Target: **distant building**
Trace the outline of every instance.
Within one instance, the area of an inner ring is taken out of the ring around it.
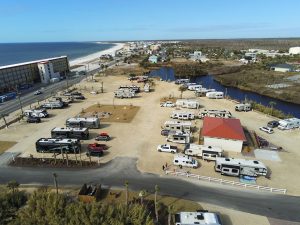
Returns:
[[[198,211],[196,212],[182,212],[175,214],[175,225],[196,225],[194,224],[203,225],[222,225],[222,223],[219,216],[215,213],[211,213],[206,211]]]
[[[42,82],[47,84],[51,78],[56,78],[61,76],[65,76],[70,71],[69,64],[67,56],[60,56],[62,57],[57,57],[27,62],[15,64],[4,66],[0,66],[0,93],[8,92],[14,90],[18,87],[24,85]]]
[[[270,71],[271,70],[278,72],[292,72],[294,69],[292,65],[286,64],[276,64],[278,65],[273,65],[270,67]]]
[[[296,54],[300,54],[300,47],[291,47],[289,50],[289,54],[294,54],[292,55]]]
[[[241,152],[243,146],[243,142],[246,141],[245,135],[239,119],[234,119],[230,118],[230,119],[210,117],[204,117],[202,132],[202,135],[204,139],[204,145],[211,146],[215,146],[220,147],[226,151]]]
[[[148,60],[149,62],[154,63],[156,64],[158,61],[158,57],[155,55],[151,55]]]
[[[209,60],[204,54],[203,56],[201,51],[193,51],[195,52],[189,55],[191,60],[196,61],[198,61],[205,62]]]

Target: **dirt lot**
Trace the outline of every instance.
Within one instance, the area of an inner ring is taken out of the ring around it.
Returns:
[[[9,149],[17,143],[18,142],[10,141],[0,141],[0,154],[4,152]]]

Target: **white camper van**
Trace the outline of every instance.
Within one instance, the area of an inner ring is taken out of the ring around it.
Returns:
[[[189,146],[188,144],[184,152],[187,155],[198,157],[202,158],[203,160],[214,161],[215,161],[217,157],[222,157],[224,152],[222,148],[213,146],[209,146],[193,144],[190,144]]]
[[[245,103],[243,104],[239,104],[235,105],[235,111],[239,111],[239,112],[243,111],[247,112],[251,110],[251,104],[249,103]]]
[[[173,119],[188,120],[194,120],[195,118],[195,114],[191,112],[186,112],[174,111],[171,115],[170,117]]]
[[[190,143],[192,138],[190,133],[185,132],[171,131],[170,131],[167,136],[166,141],[171,142],[185,144]]]
[[[164,124],[163,129],[171,131],[187,132],[191,132],[192,123],[189,121],[166,121]]]
[[[187,167],[196,168],[198,167],[198,163],[197,160],[194,159],[190,156],[179,154],[178,154],[174,156],[173,164],[177,166],[183,167]]]
[[[198,115],[198,118],[203,119],[206,115],[206,117],[210,117],[225,118],[232,118],[232,115],[230,111],[226,110],[202,110],[204,111],[200,111]]]
[[[198,109],[200,105],[198,101],[193,99],[178,99],[176,102],[176,106],[179,107],[193,109]]]
[[[188,90],[195,91],[202,88],[202,85],[193,84],[189,84],[191,85],[188,85]]]
[[[217,158],[215,164],[215,171],[219,172],[223,175],[235,176],[239,176],[243,175],[255,177],[258,176],[266,176],[267,174],[267,168],[262,162],[255,160],[236,159],[232,158]]]
[[[280,120],[279,123],[278,129],[283,130],[287,130],[291,129],[298,128],[300,127],[300,119],[296,118],[290,118],[288,119]]]
[[[208,92],[207,94],[206,92],[206,97],[210,98],[211,99],[220,99],[224,98],[224,93],[222,92]]]
[[[205,94],[209,92],[214,92],[217,90],[213,89],[201,88],[195,90],[195,94],[198,98],[199,97],[207,95]]]

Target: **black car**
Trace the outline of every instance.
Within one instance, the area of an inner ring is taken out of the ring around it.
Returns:
[[[267,126],[271,128],[273,128],[278,127],[279,123],[278,121],[271,121],[267,123]]]
[[[86,154],[88,157],[91,156],[96,156],[99,157],[104,155],[102,154],[104,154],[102,150],[100,151],[96,151],[92,150],[94,151],[87,151]]]
[[[27,118],[27,123],[40,123],[41,121],[42,120],[38,117],[34,117],[30,116]]]

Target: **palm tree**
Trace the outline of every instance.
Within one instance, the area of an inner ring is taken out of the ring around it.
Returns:
[[[269,104],[271,108],[271,117],[273,114],[273,109],[276,104],[276,102],[272,101],[270,101]]]
[[[139,194],[140,199],[141,201],[141,205],[143,205],[144,197],[146,195],[146,191],[145,190],[141,190]]]
[[[180,85],[179,90],[181,93],[181,100],[182,98],[183,92],[187,90],[187,87],[185,86],[181,86]]]
[[[172,205],[169,205],[168,208],[168,225],[171,225],[172,219],[172,214],[174,213],[174,209]]]
[[[125,198],[126,202],[125,201],[126,205],[127,207],[128,205],[128,201],[129,193],[128,189],[129,183],[126,179],[125,183],[126,193],[126,200]]]
[[[158,215],[157,200],[157,195],[159,190],[159,186],[157,185],[155,185],[155,189],[154,202],[155,210],[156,220],[158,223]]]
[[[15,193],[15,191],[19,186],[20,185],[17,181],[13,180],[11,181],[10,181],[7,183],[7,187],[12,190],[13,193]]]
[[[58,187],[57,178],[57,174],[55,173],[53,173],[54,183],[56,189],[56,193],[58,196]]]

